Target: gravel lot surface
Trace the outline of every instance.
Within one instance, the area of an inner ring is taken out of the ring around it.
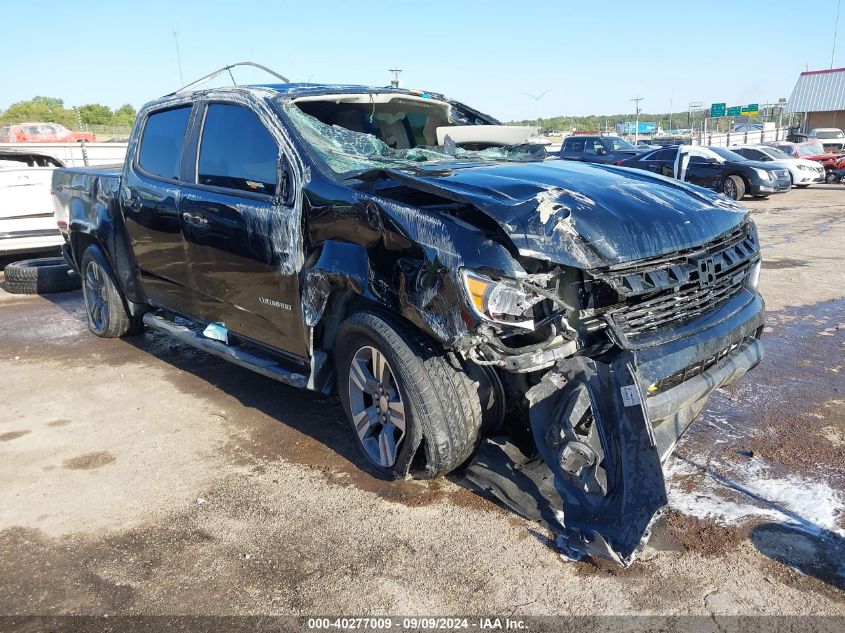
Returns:
[[[564,562],[551,546],[550,534],[469,490],[458,475],[448,480],[385,482],[367,472],[345,424],[338,400],[295,390],[153,334],[122,340],[102,340],[88,333],[79,292],[39,297],[0,293],[0,360],[4,398],[0,419],[0,614],[515,614],[845,614],[845,198],[845,186],[822,185],[747,204],[759,226],[765,261],[761,284],[767,302],[766,359],[753,373],[715,395],[669,463],[672,509],[657,528],[650,557],[623,571],[601,561]]]

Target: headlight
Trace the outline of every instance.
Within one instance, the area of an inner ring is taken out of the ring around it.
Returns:
[[[540,301],[542,297],[526,291],[516,282],[512,280],[495,280],[469,270],[463,270],[462,275],[471,306],[479,317],[487,320],[518,327],[533,329],[534,323],[533,306]]]
[[[815,171],[815,167],[806,166],[808,165],[799,164],[798,167],[799,170],[808,171]]]
[[[754,168],[754,170],[760,179],[765,180],[769,180],[773,177],[772,176],[771,172],[768,171],[763,169]]]

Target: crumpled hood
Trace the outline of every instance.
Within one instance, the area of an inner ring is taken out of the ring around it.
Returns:
[[[437,193],[451,199],[470,203],[498,222],[522,254],[585,269],[600,267],[662,255],[697,246],[712,240],[743,222],[748,213],[743,206],[711,191],[639,170],[558,160],[534,163],[472,164],[443,167],[421,167],[412,173],[389,170],[390,174],[408,186]]]

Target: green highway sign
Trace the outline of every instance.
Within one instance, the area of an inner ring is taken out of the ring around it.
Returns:
[[[741,107],[739,106],[734,106],[736,107],[731,107],[727,109],[727,116],[732,117],[740,116],[741,114]]]
[[[726,103],[715,103],[711,105],[710,112],[710,117],[715,118],[720,117],[724,117],[726,113]]]
[[[746,106],[741,108],[741,115],[746,116],[754,116],[759,115],[759,104],[749,104]]]

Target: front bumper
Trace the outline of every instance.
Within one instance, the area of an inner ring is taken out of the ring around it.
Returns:
[[[520,454],[511,447],[489,439],[467,470],[467,478],[490,491],[512,509],[540,521],[560,533],[559,543],[573,555],[598,555],[628,566],[646,542],[653,522],[667,502],[662,464],[713,391],[735,380],[760,362],[764,351],[759,340],[764,321],[764,304],[759,294],[745,291],[719,308],[720,320],[706,329],[690,332],[686,337],[638,350],[620,350],[614,357],[599,360],[576,356],[560,362],[527,394],[533,439],[543,462],[515,463]]]
[[[812,171],[800,170],[795,174],[793,176],[793,184],[798,185],[804,185],[816,183],[824,183],[826,174],[823,168],[819,171]]]
[[[783,193],[789,191],[792,185],[791,180],[787,179],[785,180],[770,181],[763,183],[758,183],[752,182],[749,193],[752,195],[768,195],[776,193]]]

